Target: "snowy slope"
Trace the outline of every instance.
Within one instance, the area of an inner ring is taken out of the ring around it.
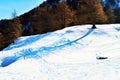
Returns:
[[[53,32],[45,33],[47,34],[28,36],[24,37],[20,37],[16,40],[14,44],[12,44],[0,52],[0,66],[1,64],[0,71],[0,80],[120,80],[120,28],[120,24],[113,24],[109,25],[97,25],[97,29],[91,29],[92,25],[80,25],[67,28]],[[107,57],[107,59],[99,60],[98,58],[101,57]]]

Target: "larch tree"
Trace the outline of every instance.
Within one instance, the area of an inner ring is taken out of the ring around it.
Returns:
[[[65,1],[60,3],[59,3],[56,8],[56,17],[58,20],[59,22],[60,20],[61,26],[62,27],[66,27],[70,25],[73,21],[74,13],[75,12],[71,10]]]
[[[107,18],[103,10],[103,8],[101,4],[98,0],[85,0],[87,1],[83,0],[75,0],[77,1],[76,4],[76,13],[78,24],[94,23],[102,23],[106,22]]]
[[[104,12],[103,8],[100,2],[98,1],[97,0],[93,6],[92,7],[94,8],[91,8],[93,12],[91,14],[91,18],[93,23],[103,23],[107,22],[107,17]]]
[[[16,18],[12,20],[7,20],[5,24],[4,25],[5,30],[4,28],[3,33],[5,45],[7,45],[13,42],[14,42],[14,40],[20,36],[21,36],[22,30],[22,26],[18,18]]]

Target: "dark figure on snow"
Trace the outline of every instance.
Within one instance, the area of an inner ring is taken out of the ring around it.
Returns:
[[[98,57],[95,59],[101,60],[108,59],[108,57]]]
[[[95,24],[93,24],[92,29],[96,29],[97,27],[96,28]]]

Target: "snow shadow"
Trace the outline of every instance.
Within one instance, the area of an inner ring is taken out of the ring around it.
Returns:
[[[59,50],[64,48],[64,47],[73,45],[73,43],[75,43],[81,39],[82,39],[90,34],[94,29],[89,29],[89,30],[86,34],[79,38],[72,41],[65,39],[59,41],[49,46],[43,46],[37,49],[28,49],[22,50],[20,54],[22,58],[23,57],[32,57],[33,58],[35,56],[43,57],[43,56],[47,55],[52,52],[56,50]],[[59,44],[60,44],[60,45],[59,46]]]
[[[18,43],[14,45],[8,47],[4,49],[4,51],[14,49],[12,48],[17,48],[25,46],[32,44],[32,43],[37,41],[51,34],[52,33],[47,33],[45,34],[32,36],[28,38],[23,41],[21,41]]]
[[[81,37],[71,41],[71,40],[64,38],[53,44],[51,46],[60,48],[61,47],[69,46],[73,44],[74,43],[78,43],[76,42],[84,38],[90,34],[92,32],[93,32],[94,29],[90,28],[88,32]],[[74,31],[66,31],[66,33],[70,33]],[[62,45],[59,45],[60,44]]]
[[[6,57],[3,59],[2,60],[1,67],[6,67],[11,64],[15,62],[20,58],[15,56],[9,56],[11,57]]]
[[[120,31],[120,27],[116,27],[115,30]]]
[[[88,32],[86,34],[79,38],[73,41],[72,40],[72,44],[74,42],[76,42],[84,38],[90,34],[92,32],[93,32],[94,29],[90,28]]]
[[[103,31],[94,31],[94,33],[92,34],[97,35],[104,35],[109,34],[107,32]]]
[[[72,41],[68,40],[62,40],[62,42],[58,42],[60,43],[64,43],[63,44],[57,45],[55,44],[59,44],[57,43],[55,43],[49,46],[43,46],[37,49],[29,49],[21,50],[19,55],[14,56],[6,57],[2,59],[1,67],[6,67],[15,62],[20,58],[24,57],[24,58],[28,57],[33,58],[35,57],[36,59],[36,56],[40,57],[40,58],[49,54],[53,51],[63,49],[64,47],[72,45],[74,43],[75,43],[80,40],[84,38],[90,34],[92,31],[93,33],[94,28],[93,30],[92,28],[88,30],[88,32],[81,37],[76,39]],[[31,42],[36,42],[34,41],[38,40],[38,37],[36,36],[35,35],[35,40],[31,40]],[[17,48],[21,46],[24,46],[26,44],[22,44],[18,46],[15,47]],[[39,37],[40,38],[39,39],[43,37],[48,35],[46,33],[46,35]],[[32,38],[28,38],[25,42],[29,40],[29,39],[33,39],[33,36]]]
[[[75,31],[69,30],[67,30],[66,33],[73,33]]]

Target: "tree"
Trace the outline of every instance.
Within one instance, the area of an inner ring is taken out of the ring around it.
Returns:
[[[59,3],[61,1],[59,0],[47,0],[48,3]]]
[[[19,37],[21,35],[22,31],[21,28],[22,30],[22,26],[18,18],[14,18],[13,20],[6,20],[6,23],[2,25],[4,26],[2,32],[3,37],[4,35],[4,45],[7,46],[11,43],[13,43],[15,39]]]
[[[92,22],[95,23],[106,23],[107,19],[107,17],[104,12],[103,8],[100,2],[96,2],[93,6],[93,11],[92,9],[93,13],[91,14],[92,20]]]
[[[82,0],[76,0],[76,10],[75,8],[76,12],[76,18],[77,24],[81,24],[92,23],[105,23],[107,19],[107,18],[103,10],[103,8],[100,2],[96,0],[86,0],[88,1]]]
[[[60,26],[62,27],[66,27],[70,25],[73,21],[74,13],[69,7],[66,2],[61,2],[61,4],[60,2],[54,10],[56,11],[55,14],[56,17],[59,22],[60,24],[61,22]]]
[[[119,23],[120,23],[120,8],[116,8],[115,10],[116,22]]]
[[[14,10],[12,13],[12,18],[16,18],[17,17],[17,13],[15,9]]]
[[[1,50],[5,47],[4,42],[4,37],[2,33],[0,31],[0,50]]]
[[[50,13],[49,14],[50,9],[42,8],[38,7],[39,8],[36,8],[34,16],[35,14],[35,16],[30,17],[33,18],[29,21],[31,21],[31,25],[30,29],[28,33],[32,34],[36,34],[43,33],[50,31],[51,26],[50,28],[51,24],[50,26],[51,17],[52,17]]]
[[[117,0],[108,0],[108,1],[111,5],[115,5],[116,1]]]
[[[114,23],[116,19],[116,16],[114,14],[114,9],[113,11],[110,3],[106,6],[105,11],[105,12],[108,18],[108,23]]]

